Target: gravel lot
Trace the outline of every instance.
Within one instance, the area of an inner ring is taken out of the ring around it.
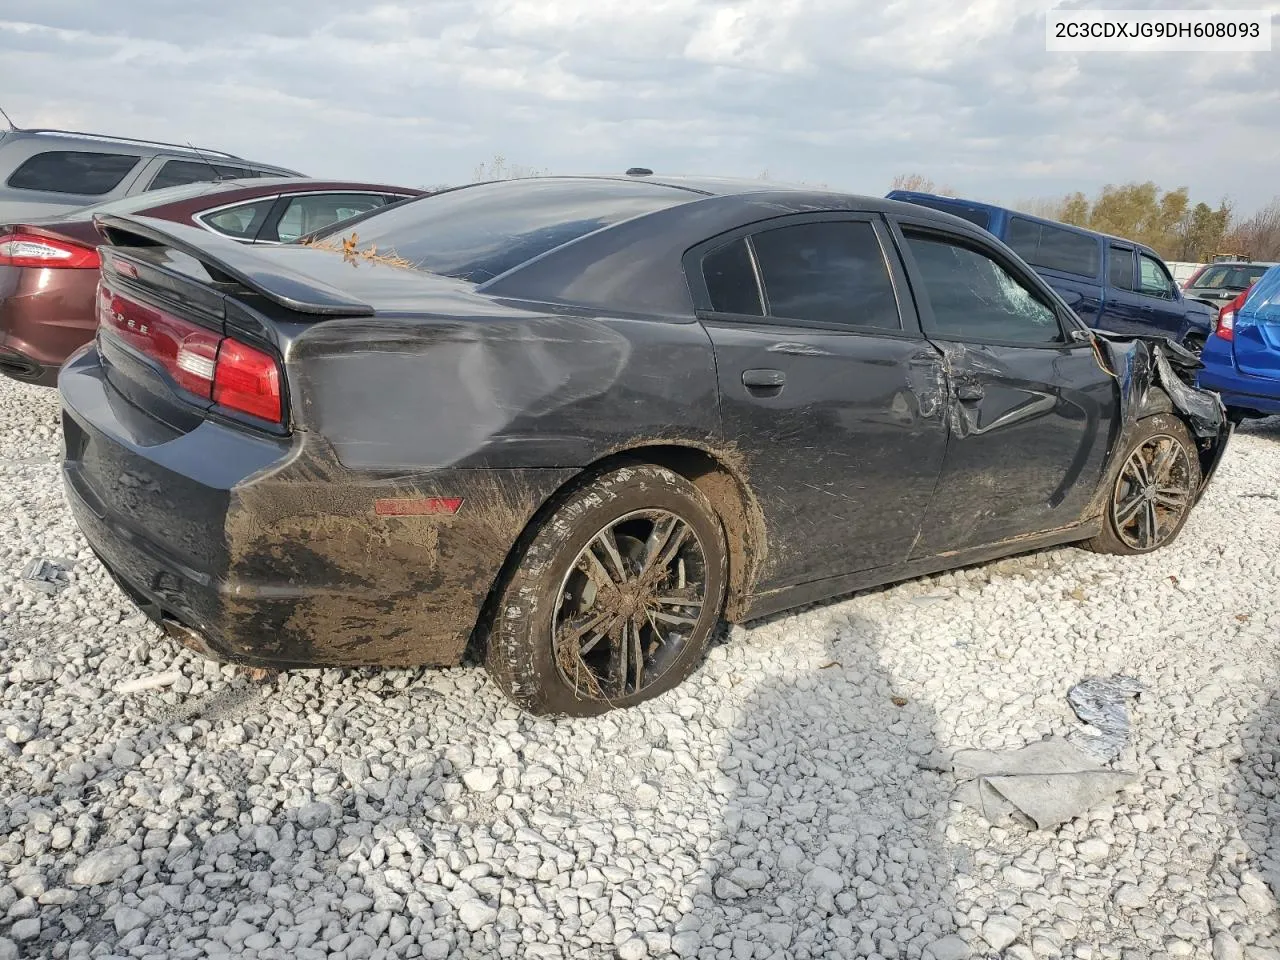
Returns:
[[[911,583],[734,630],[686,686],[642,708],[594,720],[554,723],[521,717],[473,665],[448,671],[308,672],[259,683],[186,654],[134,611],[86,550],[62,505],[56,394],[0,380],[0,904],[0,957],[359,958],[382,957],[877,957],[1280,958],[1280,807],[1274,770],[1280,753],[1280,421],[1254,423],[1237,436],[1220,476],[1174,548],[1140,560],[1101,557],[1068,548]],[[993,829],[953,800],[947,755],[960,747],[1010,748],[1077,725],[1064,696],[1084,676],[1134,674],[1150,688],[1134,708],[1135,741],[1118,762],[1140,778],[1111,804],[1054,832]],[[32,557],[75,557],[73,584],[52,598],[28,590],[17,576]],[[177,670],[167,689],[119,693],[120,684]]]

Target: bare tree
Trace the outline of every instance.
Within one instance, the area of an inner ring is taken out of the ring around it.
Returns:
[[[956,192],[951,186],[937,186],[932,179],[917,173],[895,175],[891,185],[891,189],[937,194],[949,196],[955,196]]]
[[[548,170],[536,168],[510,162],[502,154],[496,154],[489,163],[481,163],[476,166],[473,172],[473,182],[482,182],[494,180],[538,177],[551,175]]]
[[[1270,204],[1249,218],[1234,225],[1222,239],[1222,245],[1234,252],[1262,261],[1280,261],[1280,197],[1276,197]]]

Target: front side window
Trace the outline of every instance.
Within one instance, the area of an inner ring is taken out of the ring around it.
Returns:
[[[276,228],[277,240],[288,242],[360,214],[386,205],[384,196],[371,194],[346,194],[335,193],[300,196],[289,200]]]
[[[1116,288],[1130,291],[1134,289],[1133,251],[1129,248],[1113,245],[1110,247],[1109,264],[1109,277],[1110,285]]]
[[[74,151],[49,151],[28,157],[8,178],[7,186],[17,189],[92,196],[101,196],[116,188],[138,163],[139,157],[129,154]]]
[[[775,228],[751,236],[769,316],[835,326],[893,329],[901,328],[895,293],[882,248],[872,224],[862,221],[826,221]]]
[[[217,232],[236,239],[251,241],[255,239],[275,201],[275,197],[268,197],[220,210],[200,217],[201,221]]]
[[[253,173],[245,168],[230,166],[203,161],[169,160],[161,169],[153,179],[148,189],[153,190],[190,183],[213,181],[251,177]]]
[[[1068,229],[1013,216],[1010,221],[1006,241],[1028,264],[1088,278],[1097,278],[1100,266],[1099,241],[1094,237]]]
[[[1043,344],[1063,342],[1063,334],[1054,310],[1036,294],[991,257],[965,246],[935,237],[907,233],[906,237],[932,307],[934,325],[937,334],[948,339]]]
[[[1140,258],[1141,274],[1141,292],[1146,295],[1170,300],[1174,299],[1174,292],[1173,282],[1163,264],[1156,259],[1143,253]]]

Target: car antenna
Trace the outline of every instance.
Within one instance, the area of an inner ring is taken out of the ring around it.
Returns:
[[[224,179],[215,166],[192,142],[188,140],[187,145],[205,164],[209,166],[214,175],[214,182],[219,182]],[[225,179],[234,179],[232,176]]]
[[[10,118],[3,108],[0,108],[0,114],[9,125],[10,129],[14,131],[17,131],[21,130]]]

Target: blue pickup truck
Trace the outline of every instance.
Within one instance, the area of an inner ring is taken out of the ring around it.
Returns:
[[[918,192],[895,190],[886,195],[890,199],[905,201],[958,216],[991,232],[1028,262],[1090,327],[1125,334],[1164,335],[1198,352],[1212,331],[1216,312],[1205,304],[1186,298],[1155,251],[1140,244],[988,204]]]

